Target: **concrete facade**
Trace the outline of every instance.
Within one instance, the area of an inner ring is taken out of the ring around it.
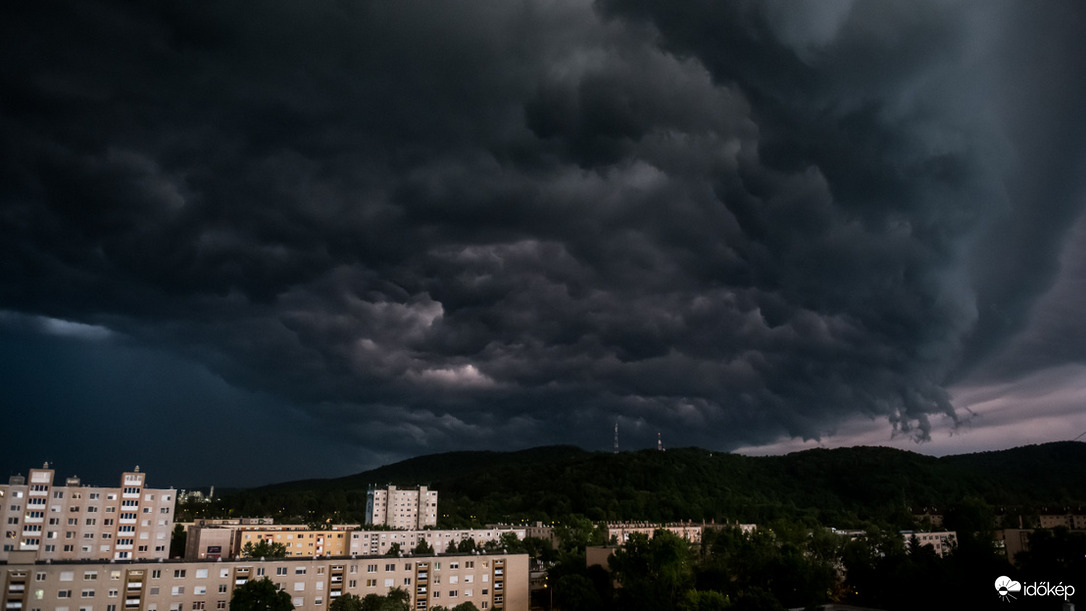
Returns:
[[[613,541],[620,545],[626,543],[632,534],[636,533],[646,535],[650,540],[657,530],[665,530],[692,543],[701,543],[704,524],[681,523],[660,524],[636,522],[632,523],[619,523],[613,522],[606,525],[606,533],[608,541]]]
[[[448,530],[358,530],[356,525],[339,525],[320,531],[309,530],[305,525],[280,525],[272,527],[241,525],[220,525],[208,527],[191,526],[188,531],[185,560],[199,560],[232,559],[241,557],[245,544],[263,541],[284,544],[288,557],[341,556],[376,556],[388,554],[393,544],[398,544],[402,552],[411,552],[422,539],[438,554],[446,552],[450,543],[457,544],[464,539],[473,539],[478,546],[499,541],[502,536],[510,533],[523,541],[527,529],[523,527],[496,526],[476,529]]]
[[[370,488],[367,493],[367,502],[365,522],[369,525],[380,525],[403,530],[418,529],[436,526],[438,493],[429,489],[425,486],[421,486],[416,489],[401,489],[391,485],[384,489]]]
[[[921,546],[925,546],[930,545],[938,556],[942,557],[951,552],[953,548],[957,546],[956,532],[952,531],[924,532],[918,531],[899,531],[907,547],[914,536]]]
[[[14,552],[32,552],[34,559],[44,561],[79,560],[119,560],[168,558],[176,495],[174,489],[152,489],[145,486],[145,474],[136,469],[122,474],[120,487],[114,488],[82,486],[78,478],[69,478],[61,484],[54,481],[55,471],[46,466],[40,469],[30,469],[28,477],[13,476],[7,485],[0,485],[0,528],[3,532],[0,560],[8,560]]]
[[[5,611],[196,611],[208,609],[227,609],[234,588],[250,580],[268,578],[292,597],[296,610],[324,610],[333,599],[347,593],[363,597],[369,594],[385,595],[395,586],[409,593],[411,609],[422,611],[439,605],[451,608],[468,601],[481,610],[528,611],[528,555],[469,555],[436,557],[251,560],[196,562],[77,562],[44,564],[31,561],[28,554],[16,554],[27,558],[0,566],[0,583]]]
[[[1086,515],[1082,514],[1045,514],[1039,516],[1040,529],[1051,529],[1059,527],[1075,530],[1079,530],[1086,529]]]
[[[512,527],[497,526],[489,528],[450,530],[417,529],[402,531],[357,531],[350,533],[349,553],[360,555],[386,555],[393,543],[398,543],[402,552],[408,552],[417,546],[420,539],[425,541],[436,553],[440,554],[446,551],[450,543],[456,544],[463,540],[473,539],[478,547],[490,542],[498,542],[503,535],[511,533],[523,541],[528,530],[524,527]]]

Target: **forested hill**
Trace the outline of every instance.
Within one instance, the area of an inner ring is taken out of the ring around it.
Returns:
[[[289,482],[240,492],[207,509],[212,512],[316,521],[361,521],[365,506],[365,491],[371,485],[427,485],[439,491],[440,525],[454,526],[485,523],[558,520],[577,513],[595,520],[734,520],[758,522],[780,517],[804,517],[844,526],[870,520],[905,525],[913,512],[944,508],[972,496],[1000,509],[1026,514],[1086,505],[1086,443],[1060,442],[1001,451],[937,458],[889,448],[865,447],[808,450],[783,456],[751,457],[692,448],[613,453],[588,452],[571,446],[542,447],[516,452],[458,452],[423,456],[343,478]]]

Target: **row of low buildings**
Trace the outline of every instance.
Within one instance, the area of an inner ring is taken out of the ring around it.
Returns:
[[[528,527],[498,526],[472,529],[378,530],[366,530],[354,525],[337,525],[324,529],[311,529],[304,525],[242,526],[220,525],[193,525],[188,528],[185,557],[190,560],[229,559],[241,557],[247,544],[255,545],[262,541],[284,545],[287,557],[340,556],[374,556],[392,554],[396,549],[408,554],[423,541],[433,552],[441,553],[465,540],[473,540],[477,546],[500,542],[503,536],[510,535],[523,540],[529,531]]]

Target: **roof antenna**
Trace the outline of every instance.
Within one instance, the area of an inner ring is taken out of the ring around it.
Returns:
[[[614,430],[614,442],[613,453],[618,454],[619,452],[619,439],[618,422],[616,420]]]

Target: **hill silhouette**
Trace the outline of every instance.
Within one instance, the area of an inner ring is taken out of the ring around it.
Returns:
[[[872,520],[908,527],[914,514],[929,509],[937,511],[968,498],[981,500],[997,510],[1027,514],[1086,506],[1086,442],[1058,442],[1006,450],[937,458],[885,447],[814,449],[781,456],[752,457],[693,448],[617,453],[590,452],[571,446],[548,446],[513,452],[469,451],[422,456],[346,477],[287,482],[239,492],[221,500],[220,510],[237,515],[268,515],[312,521],[362,522],[367,488],[372,485],[427,486],[439,491],[440,524],[452,526],[504,522],[557,521],[576,513],[594,520],[707,521],[764,521],[781,517],[804,517],[826,524],[846,526]]]

